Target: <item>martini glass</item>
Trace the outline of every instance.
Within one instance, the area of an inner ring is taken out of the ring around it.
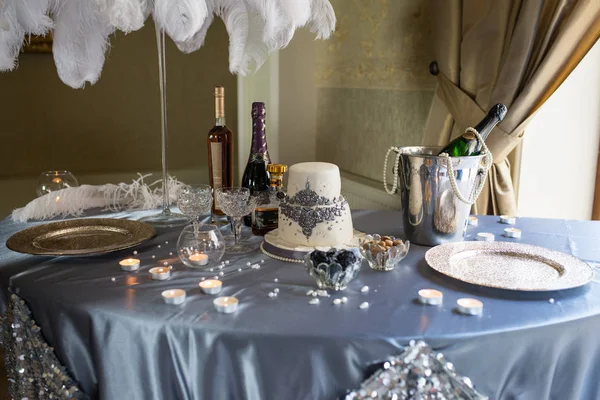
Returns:
[[[219,188],[215,189],[215,194],[222,210],[226,215],[232,218],[233,223],[234,245],[226,248],[227,253],[245,253],[255,250],[253,246],[240,243],[242,226],[242,218],[252,212],[258,203],[259,198],[255,196],[251,196],[249,188],[232,187],[234,188]]]

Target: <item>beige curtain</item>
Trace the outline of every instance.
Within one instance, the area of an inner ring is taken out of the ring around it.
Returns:
[[[520,142],[526,125],[533,114],[567,77],[600,36],[600,0],[432,0],[432,25],[436,60],[439,67],[438,85],[425,130],[424,145],[444,145],[480,120],[491,106],[503,102],[508,108],[507,118],[492,131],[486,142],[493,154],[494,162],[485,188],[477,202],[475,212],[482,214],[502,214],[515,215],[517,210],[516,198],[508,155]]]

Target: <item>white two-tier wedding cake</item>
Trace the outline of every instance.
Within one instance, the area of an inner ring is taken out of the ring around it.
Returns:
[[[307,162],[293,165],[289,169],[289,176],[286,199],[280,204],[278,228],[278,235],[279,239],[297,246],[316,247],[333,247],[341,245],[352,240],[354,233],[350,209],[348,203],[341,194],[341,181],[339,168],[334,164],[319,162]]]

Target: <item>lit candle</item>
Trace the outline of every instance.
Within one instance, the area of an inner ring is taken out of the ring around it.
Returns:
[[[184,290],[180,289],[170,289],[162,292],[161,295],[163,299],[166,304],[171,304],[176,305],[181,304],[185,301],[186,297],[186,293]]]
[[[189,256],[189,261],[197,265],[203,266],[208,264],[209,259],[208,255],[201,253],[196,252]]]
[[[123,260],[119,261],[119,264],[122,270],[127,271],[134,271],[140,268],[140,260],[138,259],[132,258],[128,258]]]
[[[232,313],[236,311],[238,307],[239,302],[237,298],[233,297],[217,297],[213,302],[215,309],[220,312],[225,313]]]
[[[438,305],[442,304],[443,298],[443,293],[440,291],[432,289],[423,289],[418,291],[419,301],[423,304],[434,305]]]
[[[149,274],[150,273],[153,280],[165,280],[169,278],[171,273],[171,268],[163,267],[154,267],[149,270]]]
[[[476,240],[481,241],[494,241],[495,239],[495,238],[494,234],[485,232],[481,232],[477,234]]]
[[[511,216],[503,215],[501,215],[500,218],[500,222],[504,224],[509,224],[514,225],[516,222],[516,218]]]
[[[473,226],[478,226],[478,218],[474,216],[469,216],[468,219],[468,225]]]
[[[220,280],[210,279],[211,280],[200,281],[199,285],[202,291],[207,294],[217,294],[221,291],[222,287],[222,283]]]
[[[483,303],[478,300],[470,298],[462,298],[457,300],[458,310],[460,312],[467,315],[481,315],[483,308]]]
[[[512,228],[505,228],[504,231],[504,236],[511,238],[521,238],[521,230],[516,228],[510,227]]]
[[[55,183],[59,184],[62,183],[62,179],[60,177],[56,177],[52,179],[52,182]]]

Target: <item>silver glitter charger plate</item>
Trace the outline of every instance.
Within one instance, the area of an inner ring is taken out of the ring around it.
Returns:
[[[473,284],[495,288],[519,291],[550,291],[568,289],[585,285],[593,279],[594,273],[592,267],[578,258],[567,254],[537,246],[517,243],[503,242],[457,242],[437,246],[427,251],[425,258],[430,267],[443,274],[461,281]]]

